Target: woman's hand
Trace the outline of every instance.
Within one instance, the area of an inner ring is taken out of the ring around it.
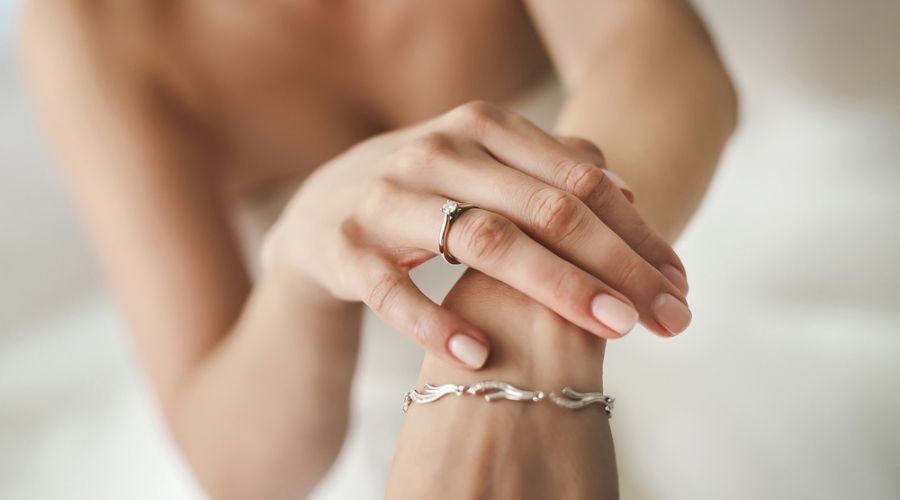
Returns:
[[[610,500],[618,498],[615,458],[610,423],[601,405],[591,405],[579,410],[565,410],[546,400],[539,403],[500,400],[488,403],[478,396],[448,396],[429,404],[412,404],[406,414],[397,443],[386,499],[519,500],[557,499],[576,500]],[[583,331],[539,304],[482,273],[468,270],[450,291],[442,304],[491,334],[493,351],[490,361],[478,372],[465,371],[427,354],[414,387],[421,389],[426,384],[474,384],[483,380],[498,379],[529,390],[557,391],[567,385],[582,391],[603,392],[603,361],[605,341]]]
[[[300,189],[268,237],[263,251],[264,273],[289,273],[289,278],[316,282],[322,291],[344,301],[364,301],[387,323],[417,340],[432,353],[476,369],[486,361],[488,340],[483,333],[458,315],[436,305],[416,288],[407,271],[436,255],[442,203],[449,198],[478,205],[453,223],[447,246],[460,261],[515,288],[581,328],[608,339],[626,334],[639,318],[650,330],[667,337],[685,329],[691,317],[684,298],[687,288],[683,265],[670,246],[644,223],[604,165],[602,155],[592,144],[575,139],[558,140],[519,116],[487,103],[470,103],[417,126],[369,139],[317,170]]]

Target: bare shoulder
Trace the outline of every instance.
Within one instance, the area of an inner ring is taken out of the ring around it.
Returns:
[[[186,72],[174,67],[172,22],[171,18],[178,14],[171,1],[121,0],[27,0],[22,10],[18,36],[22,63],[39,100],[48,100],[54,92],[46,86],[67,86],[66,95],[79,95],[92,88],[100,88],[112,99],[145,99],[148,94],[167,95],[175,102],[188,95],[183,84]]]
[[[169,43],[159,43],[165,40],[167,1],[125,0],[26,0],[19,25],[19,51],[28,87],[51,135],[64,154],[69,148],[82,150],[86,135],[107,137],[126,135],[152,150],[178,148],[172,137],[191,138],[203,130],[184,89],[190,86],[178,83],[185,80],[184,73],[172,68]],[[92,169],[96,162],[63,162],[65,168],[74,163]]]
[[[147,21],[140,21],[137,8],[149,2],[100,0],[27,0],[22,8],[19,36],[20,46],[27,65],[33,58],[75,59],[82,63],[88,62],[95,66],[112,68],[128,60],[132,70],[140,70],[150,47],[147,35],[151,27]]]

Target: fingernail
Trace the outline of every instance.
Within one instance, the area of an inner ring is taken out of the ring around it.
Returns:
[[[488,350],[485,345],[466,334],[456,334],[450,338],[448,346],[451,353],[460,361],[470,367],[476,369],[481,368],[484,364],[488,355]]]
[[[661,267],[661,273],[686,296],[689,290],[689,286],[685,275],[674,266],[668,264]]]
[[[628,304],[608,294],[600,294],[593,298],[591,304],[591,310],[596,319],[609,328],[621,335],[625,335],[633,328],[637,321],[639,316],[637,311]]]
[[[619,176],[614,172],[608,169],[603,169],[604,174],[612,180],[615,185],[619,188],[630,202],[634,202],[634,196],[633,192],[627,183]]]
[[[670,294],[664,293],[657,296],[651,305],[651,308],[658,322],[673,334],[677,334],[685,330],[691,321],[692,315],[689,308],[682,302]]]

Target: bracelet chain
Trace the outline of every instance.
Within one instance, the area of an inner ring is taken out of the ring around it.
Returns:
[[[515,401],[528,401],[537,403],[547,399],[558,406],[568,409],[575,410],[594,404],[602,404],[608,418],[610,418],[615,398],[596,392],[579,392],[567,387],[563,388],[560,394],[552,392],[548,395],[541,391],[531,391],[518,388],[508,383],[497,380],[486,380],[470,386],[451,384],[436,386],[427,383],[422,391],[415,389],[404,394],[403,407],[403,413],[407,412],[412,403],[423,404],[431,403],[451,394],[458,396],[466,394],[470,395],[481,396],[488,402],[504,399]]]

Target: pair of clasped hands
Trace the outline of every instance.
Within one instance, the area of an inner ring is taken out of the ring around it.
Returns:
[[[409,278],[409,270],[436,256],[442,207],[447,198],[476,205],[453,221],[446,246],[459,261],[513,287],[582,329],[609,340],[627,334],[639,321],[657,335],[672,336],[686,329],[692,317],[685,298],[688,286],[683,264],[668,243],[645,223],[633,205],[633,195],[623,181],[606,167],[601,151],[588,140],[552,136],[519,115],[485,102],[466,104],[432,120],[364,141],[317,170],[302,186],[263,245],[263,266],[278,264],[326,296],[340,300],[364,302],[388,324],[419,342],[432,354],[468,369],[483,367],[490,351],[489,337],[465,319],[428,299]]]

